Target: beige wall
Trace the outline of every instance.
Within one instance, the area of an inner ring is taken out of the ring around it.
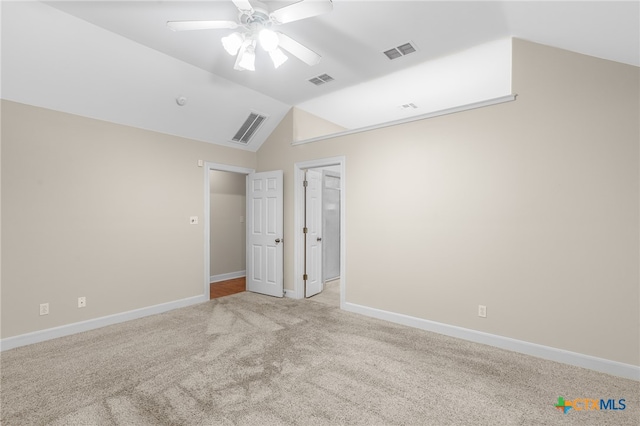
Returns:
[[[246,260],[245,242],[246,238],[246,224],[244,218],[246,214],[246,176],[242,174],[211,170],[210,175],[210,262],[210,276],[244,271]]]
[[[346,300],[353,303],[640,366],[639,251],[639,69],[515,39],[513,57],[513,92],[519,96],[515,102],[298,146],[291,146],[291,112],[258,152],[258,171],[281,169],[285,172],[285,239],[293,242],[293,166],[295,162],[341,155],[346,156]],[[293,289],[293,244],[285,245],[285,288]],[[488,318],[477,317],[477,304],[487,305]]]
[[[294,107],[292,110],[293,141],[302,141],[323,136],[327,136],[339,132],[346,131],[347,129],[334,123],[325,120],[298,108]]]
[[[2,105],[2,338],[204,294],[204,219],[197,225],[189,225],[189,216],[202,216],[204,212],[204,168],[197,166],[197,159],[251,168],[255,167],[255,153],[180,138],[11,102],[3,100]],[[50,315],[38,316],[39,303],[50,302]],[[78,296],[87,296],[87,308],[77,309]]]

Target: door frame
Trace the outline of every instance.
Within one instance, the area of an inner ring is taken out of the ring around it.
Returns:
[[[209,301],[210,295],[210,237],[210,216],[211,212],[210,199],[210,179],[209,177],[210,171],[223,171],[236,173],[246,175],[253,173],[255,173],[255,169],[210,162],[205,162],[204,165],[204,246],[204,288],[203,293]]]
[[[299,299],[304,298],[304,284],[303,275],[305,263],[304,252],[304,235],[302,231],[304,224],[304,209],[305,199],[303,183],[306,169],[334,166],[339,166],[340,170],[340,284],[340,308],[344,309],[346,290],[346,189],[346,157],[342,156],[298,162],[294,164],[294,286],[293,294],[286,292],[287,296]]]

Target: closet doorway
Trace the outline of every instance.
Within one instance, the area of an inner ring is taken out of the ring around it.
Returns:
[[[301,298],[331,299],[341,306],[344,302],[346,283],[344,272],[345,247],[344,230],[345,207],[344,202],[344,179],[345,161],[342,156],[328,159],[297,163],[295,167],[295,190],[294,194],[295,214],[294,218],[296,232],[296,238],[294,242],[295,261],[294,268],[296,297]]]
[[[336,280],[340,278],[340,171],[338,166],[327,166],[329,167],[310,168],[305,171],[305,198],[304,233],[305,245],[305,295],[306,299],[324,291],[325,285],[332,286],[337,286]],[[331,290],[337,291],[339,289],[335,288]]]

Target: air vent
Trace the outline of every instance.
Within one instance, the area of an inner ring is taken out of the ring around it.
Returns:
[[[396,59],[414,52],[418,49],[411,43],[409,42],[393,48],[383,52],[390,60]]]
[[[400,106],[398,108],[402,110],[412,109],[416,109],[419,107],[413,103],[408,103]]]
[[[249,142],[255,133],[266,119],[268,117],[252,112],[237,132],[232,139],[235,142],[246,144]]]
[[[335,79],[327,74],[323,74],[316,77],[314,77],[308,80],[310,82],[317,86],[330,82],[334,80]]]

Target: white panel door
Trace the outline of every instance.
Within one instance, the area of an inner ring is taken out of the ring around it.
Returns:
[[[305,226],[307,229],[305,246],[306,248],[306,269],[307,279],[305,289],[305,297],[310,297],[323,291],[322,265],[322,172],[314,170],[307,170],[306,175],[307,184],[305,194],[306,201],[305,216]]]
[[[279,297],[283,297],[284,293],[283,284],[283,171],[276,171],[248,174],[247,179],[247,268],[246,285],[248,291]]]

